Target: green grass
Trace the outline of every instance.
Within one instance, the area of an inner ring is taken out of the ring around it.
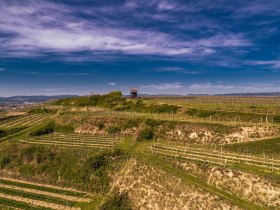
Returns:
[[[92,197],[92,201],[88,203],[79,203],[75,205],[75,207],[79,207],[83,210],[92,210],[99,209],[100,206],[104,198],[104,197],[100,195],[96,195]]]
[[[66,190],[51,188],[43,186],[33,185],[32,184],[16,182],[8,180],[4,180],[0,178],[0,184],[5,184],[20,187],[32,189],[39,190],[47,192],[61,194],[71,196],[81,197],[85,197],[86,195],[86,193],[70,191]]]
[[[70,201],[45,195],[44,195],[33,193],[21,191],[16,190],[12,189],[0,188],[0,193],[6,194],[9,195],[21,197],[30,199],[34,200],[38,200],[46,202],[48,202],[61,205],[70,206],[74,206],[77,202]]]
[[[36,206],[38,207],[31,207],[33,206],[22,202],[17,201],[5,198],[1,198],[0,196],[0,204],[7,207],[6,209],[9,209],[9,207],[23,209],[28,209],[28,210],[32,209],[41,210],[50,210],[50,208],[40,207]]]
[[[280,138],[275,138],[271,139],[261,140],[243,143],[239,143],[237,144],[227,145],[223,146],[224,149],[231,151],[242,153],[250,153],[254,154],[261,155],[265,154],[267,157],[267,154],[270,158],[272,156],[276,156],[280,157]]]

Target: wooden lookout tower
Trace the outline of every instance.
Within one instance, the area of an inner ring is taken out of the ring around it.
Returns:
[[[134,88],[131,88],[130,91],[130,97],[133,99],[137,99],[138,97],[138,89]]]

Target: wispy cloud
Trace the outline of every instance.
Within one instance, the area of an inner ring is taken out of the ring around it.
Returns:
[[[82,73],[55,73],[51,75],[58,76],[88,76],[93,74],[91,73],[86,73],[80,72]]]
[[[114,82],[108,82],[107,84],[110,86],[114,86],[118,83]]]
[[[141,87],[144,89],[157,90],[161,91],[170,90],[176,90],[182,88],[183,86],[182,84],[178,82],[173,82],[175,83],[165,83],[155,84],[145,85]]]
[[[264,61],[260,60],[262,61],[250,61],[244,62],[250,65],[256,65],[270,67],[276,69],[280,69],[280,60],[262,60]]]
[[[21,72],[16,72],[18,73],[27,74],[34,75],[49,76],[63,76],[61,77],[66,76],[88,76],[93,75],[93,73],[85,72],[70,73],[64,72],[66,73],[49,73],[38,71],[25,71]]]
[[[203,71],[198,71],[190,70],[180,67],[172,66],[168,66],[170,67],[159,67],[152,70],[150,71],[157,72],[166,72],[175,73],[190,74],[201,74],[202,72]]]
[[[39,3],[31,0],[27,0],[20,4],[13,4],[5,0],[0,8],[0,31],[14,35],[0,38],[2,45],[2,57],[31,57],[38,56],[50,53],[63,54],[66,58],[65,53],[86,52],[98,54],[100,55],[109,53],[117,54],[142,55],[172,56],[170,57],[186,56],[190,57],[195,56],[201,57],[216,53],[218,48],[222,48],[245,47],[250,45],[251,41],[242,34],[225,33],[221,33],[202,38],[193,38],[175,35],[159,30],[144,29],[137,27],[128,27],[119,25],[115,22],[104,23],[104,20],[96,18],[95,20],[85,19],[77,15],[73,8],[66,5],[45,1]],[[179,7],[174,1],[160,1],[156,3],[153,0],[150,5],[155,5],[158,10],[174,10]],[[138,7],[136,2],[130,1],[125,5],[131,9]],[[115,11],[108,7],[93,10],[111,13]],[[155,15],[164,15],[160,13]]]
[[[186,90],[193,93],[201,93],[199,94],[206,93],[243,93],[248,92],[252,93],[265,92],[271,92],[280,91],[279,85],[279,81],[277,82],[272,83],[249,83],[245,85],[239,84],[228,84],[220,82],[214,83],[209,82],[203,83],[198,83],[192,84],[186,87]]]
[[[193,84],[189,86],[190,89],[197,90],[202,90],[217,89],[234,89],[234,86],[230,85],[218,84],[204,83],[201,83],[197,84]]]
[[[0,71],[5,71],[7,69],[4,68],[0,68]]]

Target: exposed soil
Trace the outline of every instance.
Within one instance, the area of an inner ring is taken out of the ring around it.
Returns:
[[[216,196],[204,191],[204,190],[187,185],[178,178],[167,173],[159,169],[139,162],[135,158],[127,162],[127,165],[117,177],[112,185],[112,191],[117,190],[120,192],[127,192],[129,197],[134,205],[134,209],[147,209],[160,210],[167,209],[165,210],[197,209],[205,210],[212,209],[239,209],[239,208]]]
[[[268,207],[273,208],[280,209],[280,185],[272,181],[260,176],[226,168],[210,166],[200,165],[188,162],[175,162],[179,167],[196,176],[204,178],[209,184],[228,192],[236,195],[239,197],[244,198],[252,202],[260,205],[264,207]]]

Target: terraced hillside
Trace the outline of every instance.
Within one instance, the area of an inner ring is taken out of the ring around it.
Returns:
[[[35,138],[29,138],[25,140],[21,140],[22,143],[34,144],[43,145],[52,145],[64,147],[73,147],[94,148],[100,148],[98,149],[113,148],[119,142],[118,138],[109,136],[97,136],[82,134],[69,134],[55,133],[53,134],[40,136]]]
[[[247,209],[251,210],[280,208],[280,163],[279,142],[280,128],[277,122],[262,122],[230,121],[217,121],[208,116],[203,118],[186,114],[188,111],[171,104],[154,103],[151,99],[135,100],[125,99],[117,92],[103,96],[93,96],[62,100],[55,102],[55,108],[60,110],[55,114],[46,109],[29,111],[27,115],[0,121],[6,136],[1,143],[0,152],[0,198],[2,208],[41,209],[90,209],[112,210],[151,209],[155,210],[168,209],[200,209]],[[24,128],[17,135],[13,135],[11,131],[20,127]],[[259,115],[253,111],[252,119],[258,120]],[[227,114],[233,111],[242,113],[242,109],[233,108]],[[206,111],[201,109],[200,114]],[[244,112],[244,117],[249,116]]]
[[[11,128],[19,126],[28,126],[43,122],[45,120],[50,119],[55,115],[51,114],[34,114],[30,115],[22,116],[10,119],[4,120],[0,122],[0,129],[3,128]]]
[[[159,154],[176,158],[183,159],[188,159],[205,162],[210,163],[227,166],[235,163],[239,163],[247,165],[251,165],[257,167],[263,168],[265,170],[271,170],[276,172],[274,173],[280,173],[280,159],[276,159],[271,157],[265,156],[259,156],[244,154],[235,153],[226,151],[221,148],[220,150],[201,148],[192,147],[186,146],[174,146],[159,144],[155,144],[150,148],[152,153]]]
[[[1,205],[7,207],[23,209],[63,209],[68,210],[75,209],[80,209],[76,204],[82,203],[86,203],[91,201],[88,194],[84,192],[71,189],[67,189],[49,185],[43,185],[41,184],[3,177],[0,177],[0,197]]]

